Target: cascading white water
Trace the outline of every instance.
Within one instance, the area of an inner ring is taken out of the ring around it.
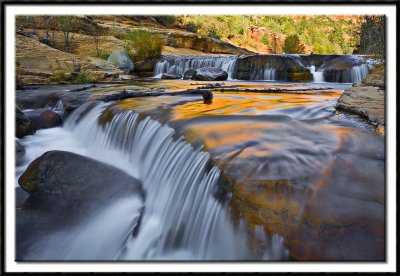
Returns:
[[[213,196],[220,172],[216,167],[208,168],[209,154],[193,147],[181,139],[173,140],[174,130],[149,118],[139,119],[139,115],[131,110],[116,114],[110,122],[100,125],[98,120],[105,108],[106,104],[99,104],[94,107],[86,104],[77,109],[66,121],[63,131],[67,131],[84,145],[86,155],[98,160],[109,163],[140,179],[146,192],[145,208],[138,234],[134,237],[129,233],[132,229],[132,220],[137,217],[137,207],[135,202],[129,203],[126,198],[102,210],[82,224],[52,235],[34,245],[29,259],[90,260],[99,259],[118,260],[211,260],[284,259],[289,254],[283,245],[283,239],[275,235],[268,240],[263,229],[259,229],[256,236],[258,243],[264,246],[263,252],[254,253],[248,246],[248,232],[244,222],[236,225],[231,221],[228,209]],[[114,218],[115,222],[111,223],[109,218]]]
[[[319,83],[324,82],[324,78],[323,71],[316,71],[316,67],[314,65],[310,67],[309,67],[311,74],[312,72],[313,78],[313,82]]]
[[[216,67],[222,69],[228,73],[228,79],[232,79],[234,73],[235,63],[237,58],[234,56],[212,57],[184,57],[176,56],[175,58],[169,59],[162,61],[157,62],[155,66],[155,77],[160,77],[164,73],[179,75],[183,75],[188,69],[197,69],[205,67]]]
[[[250,73],[250,76],[251,80],[264,80],[269,81],[276,80],[276,69],[272,67],[268,64],[265,65],[260,68],[256,67],[253,67]]]
[[[346,71],[344,74],[343,78],[343,82],[353,83],[357,83],[363,80],[369,73],[369,69],[367,64],[363,64],[361,65],[352,67],[351,70]]]

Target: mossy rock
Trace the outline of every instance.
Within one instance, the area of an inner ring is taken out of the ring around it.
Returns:
[[[307,82],[311,81],[313,77],[311,73],[307,72],[301,72],[297,73],[290,73],[289,76],[289,81],[294,82]]]

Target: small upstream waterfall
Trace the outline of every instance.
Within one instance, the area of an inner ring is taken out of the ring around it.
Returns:
[[[312,67],[309,67],[311,74],[312,72],[313,78],[313,82],[319,83],[324,82],[324,78],[323,71],[316,71],[316,70],[315,66],[310,66]]]
[[[253,67],[250,74],[251,78],[251,80],[265,80],[269,81],[276,80],[276,69],[267,64],[265,66],[259,67]]]
[[[349,70],[345,73],[343,78],[343,82],[349,82],[356,83],[361,81],[369,74],[369,70],[368,65],[364,64],[363,65],[357,66],[352,67],[351,70]]]
[[[228,79],[232,79],[233,74],[235,66],[236,58],[235,56],[211,57],[178,57],[178,56],[172,59],[167,59],[163,61],[157,62],[155,66],[155,76],[160,77],[164,73],[179,75],[183,75],[188,69],[196,69],[206,67],[216,67],[222,69],[228,73]]]
[[[146,192],[146,196],[139,231],[134,237],[132,233],[132,225],[138,214],[138,199],[127,197],[111,206],[99,211],[81,225],[50,235],[33,246],[33,250],[27,259],[87,260],[257,260],[287,259],[288,253],[283,244],[283,239],[276,235],[268,238],[263,227],[259,226],[252,235],[262,250],[255,252],[248,247],[248,238],[251,233],[243,221],[237,224],[232,222],[227,207],[215,198],[214,194],[220,173],[219,168],[209,166],[209,154],[193,147],[181,139],[173,140],[174,130],[148,117],[140,120],[138,112],[126,111],[117,114],[108,122],[100,125],[99,120],[107,105],[90,103],[82,106],[72,113],[68,118],[62,131],[67,131],[81,142],[86,150],[82,152],[93,158],[113,165],[140,179]]]
[[[363,64],[358,66],[354,66],[350,69],[342,71],[330,72],[328,76],[325,75],[326,82],[327,81],[331,82],[350,83],[356,83],[360,82],[369,74],[369,70],[371,66],[367,64]]]
[[[320,60],[325,57],[329,59],[323,63],[326,65],[316,67],[317,61],[311,61],[306,58],[313,57],[313,55],[261,55],[239,56],[220,56],[210,57],[180,56],[165,56],[164,60],[160,61],[155,64],[154,73],[155,78],[160,78],[163,73],[182,75],[189,69],[196,69],[204,67],[215,67],[220,68],[228,73],[228,80],[239,79],[261,81],[290,81],[289,76],[292,68],[303,68],[310,71],[313,76],[313,82],[319,83],[325,82],[353,83],[362,81],[368,74],[372,65],[367,63],[362,57],[350,55],[323,55]],[[335,68],[335,62],[344,62],[347,69],[329,69],[325,70],[322,68]],[[245,60],[251,58],[251,59],[243,68],[239,65]],[[243,78],[243,71],[247,71],[247,73]]]

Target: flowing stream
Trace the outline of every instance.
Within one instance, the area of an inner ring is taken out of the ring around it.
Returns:
[[[190,95],[132,98],[114,102],[86,102],[69,114],[61,127],[40,130],[19,140],[26,152],[22,163],[16,167],[16,182],[31,162],[47,151],[60,150],[79,154],[113,166],[139,180],[146,194],[144,198],[128,193],[71,224],[33,234],[33,238],[20,244],[17,236],[17,259],[22,261],[51,260],[95,261],[100,260],[213,260],[287,260],[293,259],[324,260],[378,260],[384,255],[384,177],[385,155],[384,139],[365,120],[336,111],[335,106],[343,90],[365,77],[371,67],[357,56],[260,55],[256,56],[183,57],[170,56],[155,65],[155,76],[165,73],[182,74],[189,68],[218,67],[228,72],[230,80],[235,78],[246,69],[246,76],[255,82],[231,80],[228,85],[242,88],[289,88],[288,92],[255,93],[215,92],[212,101],[203,101],[200,95]],[[158,80],[150,79],[127,85],[98,87],[94,91],[72,92],[64,89],[61,94],[57,86],[21,91],[16,100],[26,108],[51,107],[63,117],[67,115],[62,101],[54,100],[56,92],[66,99],[83,99],[125,89],[152,91],[156,89],[175,91],[193,88],[190,80]],[[287,69],[294,65],[313,77],[307,84],[287,83]],[[37,211],[25,210],[17,203],[17,218],[28,219],[24,233],[29,233],[31,216]],[[334,62],[346,62],[350,69],[338,71],[331,68]],[[328,88],[321,90],[303,89],[324,86]],[[16,183],[17,196],[21,190]],[[264,84],[260,80],[275,81]]]
[[[160,260],[210,260],[283,259],[287,257],[287,251],[284,247],[282,238],[276,235],[269,238],[261,227],[254,236],[263,247],[262,252],[252,253],[248,246],[248,231],[243,222],[238,225],[233,224],[226,206],[215,198],[214,194],[220,173],[217,167],[209,167],[209,154],[193,147],[180,139],[173,139],[174,131],[169,127],[149,118],[139,119],[138,113],[131,111],[119,113],[104,128],[96,122],[107,105],[100,104],[88,111],[88,104],[81,107],[68,117],[64,127],[38,131],[34,136],[26,137],[21,141],[32,154],[28,156],[24,167],[34,158],[45,151],[52,149],[67,150],[87,156],[113,165],[140,179],[146,192],[145,210],[141,222],[140,230],[136,238],[131,235],[133,219],[137,217],[140,204],[135,197],[126,197],[103,209],[72,229],[65,229],[51,234],[33,244],[25,258],[31,260]]]

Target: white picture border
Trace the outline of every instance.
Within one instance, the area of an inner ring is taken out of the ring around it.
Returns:
[[[383,272],[396,271],[396,124],[396,16],[396,5],[290,5],[194,5],[102,5],[98,4],[74,5],[28,5],[5,5],[6,34],[5,38],[6,54],[5,67],[6,71],[5,86],[6,130],[5,134],[6,150],[5,200],[6,213],[5,226],[5,272],[12,272]],[[314,14],[349,15],[378,14],[387,16],[387,101],[387,120],[386,124],[387,148],[386,216],[387,220],[387,262],[383,263],[353,262],[283,262],[247,263],[243,262],[199,263],[145,262],[139,263],[116,262],[76,263],[67,262],[19,263],[15,262],[15,162],[14,158],[15,128],[15,16],[23,14],[104,14],[115,15],[138,14],[249,14]]]

